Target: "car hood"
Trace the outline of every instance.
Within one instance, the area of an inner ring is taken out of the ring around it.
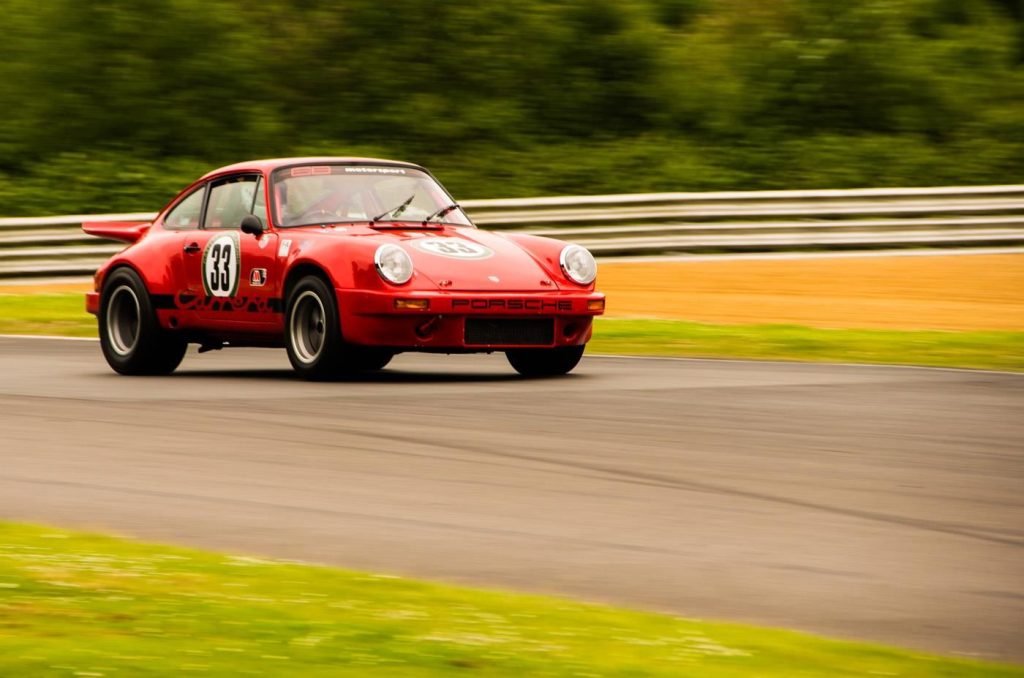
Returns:
[[[535,291],[550,291],[558,289],[558,284],[532,255],[513,242],[499,235],[473,228],[447,227],[440,229],[403,229],[399,226],[380,231],[380,238],[401,245],[412,257],[416,273],[430,280],[442,289],[456,291],[530,292]]]

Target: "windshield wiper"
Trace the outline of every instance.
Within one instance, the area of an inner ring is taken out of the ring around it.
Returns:
[[[438,210],[424,219],[423,222],[425,224],[436,218],[438,219],[442,218],[451,212],[457,209],[460,209],[460,205],[456,203],[452,203]]]
[[[393,215],[394,217],[398,217],[408,207],[415,197],[415,193],[414,193],[400,205],[377,216],[373,217],[372,221],[376,223],[380,220],[389,215]]]

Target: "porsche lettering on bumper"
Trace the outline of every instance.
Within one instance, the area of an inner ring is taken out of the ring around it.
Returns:
[[[604,311],[604,294],[592,292],[560,292],[536,295],[514,294],[508,295],[496,294],[432,292],[411,291],[407,292],[376,291],[336,289],[340,305],[344,312],[360,315],[418,315],[429,314],[455,315],[588,316],[601,315]],[[404,303],[395,304],[396,298]]]
[[[507,310],[552,311],[571,312],[573,308],[572,300],[522,299],[510,299],[492,298],[490,299],[453,299],[451,303],[452,311],[465,310],[493,310],[498,309]]]

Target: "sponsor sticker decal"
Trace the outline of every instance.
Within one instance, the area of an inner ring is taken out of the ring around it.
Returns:
[[[250,285],[253,287],[261,287],[265,285],[267,280],[267,269],[263,268],[252,268],[250,272]]]
[[[290,173],[292,177],[310,176],[331,175],[331,166],[303,166],[292,168]]]
[[[424,252],[435,255],[458,259],[485,259],[494,255],[493,250],[477,243],[459,238],[451,237],[440,238],[435,237],[412,240],[410,244],[414,247]]]
[[[406,174],[406,170],[401,168],[385,167],[345,167],[344,169],[345,173],[354,174],[377,174],[398,175],[402,175]]]
[[[291,245],[292,240],[288,239],[282,239],[279,246],[277,255],[280,257],[284,257],[288,255]]]
[[[209,240],[204,250],[202,262],[202,273],[204,288],[207,296],[218,297],[231,297],[236,296],[239,284],[240,259],[239,235],[236,231],[216,236]]]

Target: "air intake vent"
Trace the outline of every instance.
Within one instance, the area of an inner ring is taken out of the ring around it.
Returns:
[[[467,318],[465,322],[465,343],[471,345],[547,346],[553,344],[554,336],[554,319],[493,319]]]

